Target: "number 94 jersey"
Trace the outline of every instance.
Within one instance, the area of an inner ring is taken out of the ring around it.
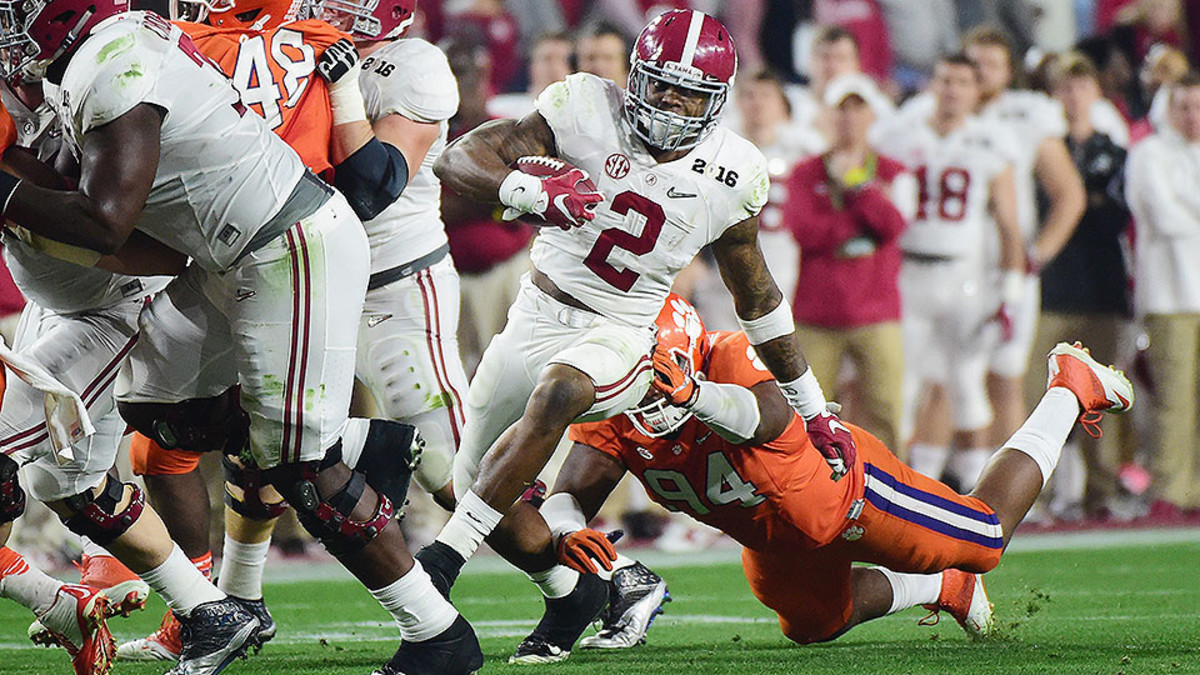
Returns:
[[[636,326],[652,325],[676,275],[703,247],[720,237],[728,228],[759,213],[766,201],[769,184],[764,157],[750,142],[721,126],[681,159],[659,165],[629,127],[624,116],[623,92],[611,81],[580,72],[547,87],[534,104],[553,132],[560,158],[586,171],[604,196],[593,221],[567,231],[551,227],[540,229],[530,252],[534,266],[551,278],[558,287],[610,319]]]
[[[626,415],[619,415],[602,421],[572,425],[570,439],[615,457],[644,485],[650,497],[670,510],[680,511],[729,535],[748,548],[764,550],[773,545],[793,544],[810,549],[832,541],[845,526],[845,518],[861,482],[861,470],[836,483],[830,480],[828,467],[808,439],[803,423],[797,415],[779,438],[760,446],[735,445],[725,440],[693,416],[673,436],[650,438],[638,432]],[[712,348],[703,369],[710,381],[735,384],[748,388],[773,379],[742,332],[710,332]]]

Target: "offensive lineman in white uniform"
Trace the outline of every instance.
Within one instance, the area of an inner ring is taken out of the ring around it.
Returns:
[[[532,513],[514,501],[538,475],[571,421],[610,417],[639,402],[649,387],[655,320],[676,274],[710,242],[747,333],[808,425],[808,433],[839,479],[853,462],[853,444],[826,402],[797,345],[790,309],[767,271],[757,240],[757,216],[767,197],[768,179],[763,155],[747,141],[717,126],[736,67],[736,56],[724,26],[701,12],[679,9],[662,14],[645,28],[634,47],[628,94],[611,82],[582,72],[548,87],[537,99],[535,112],[520,120],[500,120],[483,125],[450,145],[434,168],[441,180],[464,196],[509,207],[511,214],[528,213],[548,220],[533,243],[533,272],[526,278],[505,330],[488,346],[467,397],[467,427],[455,463],[456,511],[436,541],[417,555],[446,593],[464,562],[509,512],[508,524],[488,541],[512,547],[521,538],[510,529]],[[576,586],[577,574],[529,553],[522,569],[536,577],[548,598]],[[755,425],[753,405],[730,399],[708,403],[747,412],[743,422]]]
[[[367,284],[368,246],[360,224],[344,199],[307,172],[294,152],[256,115],[248,115],[231,85],[177,27],[148,12],[127,12],[124,4],[89,5],[95,13],[74,7],[75,0],[28,3],[2,2],[0,10],[10,12],[3,37],[21,57],[0,65],[8,77],[32,61],[45,68],[47,97],[64,123],[66,142],[80,162],[80,191],[47,190],[0,173],[5,217],[41,236],[101,253],[119,250],[136,228],[192,259],[192,264],[157,296],[142,316],[143,327],[172,337],[156,344],[188,344],[170,355],[135,346],[121,411],[140,410],[134,419],[148,429],[183,429],[210,421],[171,416],[176,402],[220,399],[233,384],[240,384],[244,416],[226,415],[218,423],[246,422],[252,455],[274,487],[295,507],[302,521],[394,616],[405,639],[392,662],[409,673],[473,672],[483,659],[469,625],[438,595],[423,572],[414,568],[392,516],[394,505],[361,474],[340,461],[349,398],[356,323]],[[218,618],[229,634],[207,646],[215,653],[206,672],[219,672],[258,631],[258,620],[238,608]],[[69,25],[56,20],[70,10],[80,19]],[[181,617],[186,637],[194,617]]]
[[[1016,217],[1012,166],[997,142],[996,132],[973,115],[980,89],[978,71],[964,55],[941,58],[930,85],[935,108],[928,118],[897,117],[873,130],[874,144],[884,153],[906,164],[919,181],[918,210],[899,243],[904,254],[900,283],[904,308],[902,320],[906,350],[906,401],[915,401],[922,381],[943,381],[953,402],[954,438],[937,438],[937,427],[918,428],[912,467],[938,479],[942,466],[924,466],[917,445],[947,446],[949,442],[972,458],[981,449],[985,460],[989,455],[986,431],[993,418],[985,387],[986,370],[990,327],[1000,305],[988,291],[985,261],[993,218],[1000,240],[1003,269],[1024,273],[1024,260]],[[1004,291],[1004,302],[1014,302],[1022,293],[1019,275]],[[971,488],[982,465],[970,473]]]

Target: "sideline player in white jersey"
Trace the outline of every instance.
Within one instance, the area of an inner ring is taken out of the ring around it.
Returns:
[[[985,122],[1004,124],[1019,141],[1013,145],[1018,217],[1028,261],[1028,273],[1024,278],[1025,289],[1019,303],[1008,308],[1012,338],[998,342],[990,355],[987,380],[990,399],[995,409],[995,421],[987,447],[1003,442],[1021,423],[1026,413],[1023,397],[1023,379],[1028,363],[1040,310],[1040,269],[1053,260],[1071,237],[1086,206],[1083,184],[1065,143],[1066,123],[1061,106],[1042,92],[1012,89],[1015,64],[1011,43],[1003,33],[992,29],[979,29],[967,35],[964,41],[964,51],[979,68],[982,87],[979,115]],[[1037,199],[1039,187],[1047,202],[1045,216],[1039,218]]]
[[[462,565],[509,511],[511,526],[532,514],[514,501],[537,478],[571,421],[607,418],[641,401],[650,381],[655,319],[677,273],[710,243],[746,331],[807,423],[809,434],[839,480],[854,460],[853,445],[802,357],[789,308],[768,272],[757,242],[758,214],[767,198],[768,178],[762,154],[747,141],[717,126],[736,68],[736,56],[726,29],[712,17],[688,9],[662,13],[643,30],[632,53],[628,93],[612,82],[581,72],[547,88],[536,101],[536,111],[520,120],[500,120],[483,125],[450,145],[434,168],[444,183],[466,197],[506,205],[511,215],[528,213],[548,220],[533,242],[532,265],[505,329],[487,348],[467,396],[467,425],[455,464],[456,511],[436,541],[417,555],[428,569],[437,569],[447,591]],[[576,586],[576,575],[540,556],[527,556],[522,569],[538,576],[549,597]],[[503,548],[520,539],[507,526],[488,541]]]
[[[15,58],[0,65],[7,77],[32,62],[45,71],[47,97],[64,123],[67,147],[81,160],[79,190],[46,190],[0,173],[5,217],[43,237],[102,253],[119,250],[136,228],[193,260],[142,313],[141,324],[159,338],[139,342],[132,351],[128,376],[118,389],[123,415],[145,431],[167,429],[189,433],[188,423],[201,427],[223,409],[202,406],[239,383],[244,414],[226,413],[217,424],[246,423],[251,453],[269,481],[297,510],[301,520],[374,595],[399,624],[404,639],[393,660],[407,673],[467,673],[481,666],[482,655],[470,626],[437,592],[406,551],[391,501],[341,459],[352,377],[354,331],[367,285],[369,253],[365,235],[346,200],[306,171],[297,155],[256,115],[248,115],[232,85],[179,28],[148,12],[127,12],[125,4],[78,5],[78,0],[0,4],[10,14],[3,36]],[[221,654],[210,671],[219,672],[258,630],[259,621],[238,608],[221,622],[231,630],[228,640],[208,646]],[[183,399],[196,403],[182,415],[174,405]],[[81,17],[68,25],[59,20],[65,15]],[[181,617],[186,635],[191,617]]]
[[[878,150],[906,164],[918,180],[918,208],[899,244],[905,257],[901,269],[902,324],[906,351],[906,400],[913,407],[922,382],[944,382],[953,403],[953,438],[938,437],[937,425],[916,429],[916,445],[951,446],[974,456],[977,449],[990,456],[986,432],[993,418],[984,383],[992,323],[1001,304],[990,291],[985,262],[992,223],[1000,237],[1002,267],[1017,272],[1016,283],[1005,287],[1003,303],[1020,299],[1024,257],[1017,221],[1013,168],[997,143],[997,133],[973,115],[980,92],[979,72],[964,55],[951,55],[938,61],[930,86],[935,108],[929,118],[896,118],[872,131]],[[914,468],[937,480],[942,468],[914,464]]]

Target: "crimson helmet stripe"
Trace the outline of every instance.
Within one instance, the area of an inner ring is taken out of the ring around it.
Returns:
[[[699,40],[704,23],[708,17],[704,13],[694,10],[690,10],[691,14],[687,35],[683,43],[683,47],[682,54],[679,61],[683,66],[692,67]]]

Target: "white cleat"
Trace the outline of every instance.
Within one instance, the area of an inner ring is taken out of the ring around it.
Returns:
[[[1134,393],[1132,384],[1122,372],[1098,362],[1090,354],[1089,350],[1078,342],[1071,345],[1064,342],[1056,345],[1049,354],[1048,375],[1048,387],[1060,386],[1071,390],[1079,400],[1084,413],[1094,413],[1109,412],[1118,414],[1128,411],[1134,403]]]
[[[581,649],[627,649],[644,643],[647,632],[658,614],[662,613],[664,604],[671,601],[666,582],[639,562],[614,572],[611,584],[609,607],[603,616],[603,625],[596,634],[583,638],[579,643]]]

